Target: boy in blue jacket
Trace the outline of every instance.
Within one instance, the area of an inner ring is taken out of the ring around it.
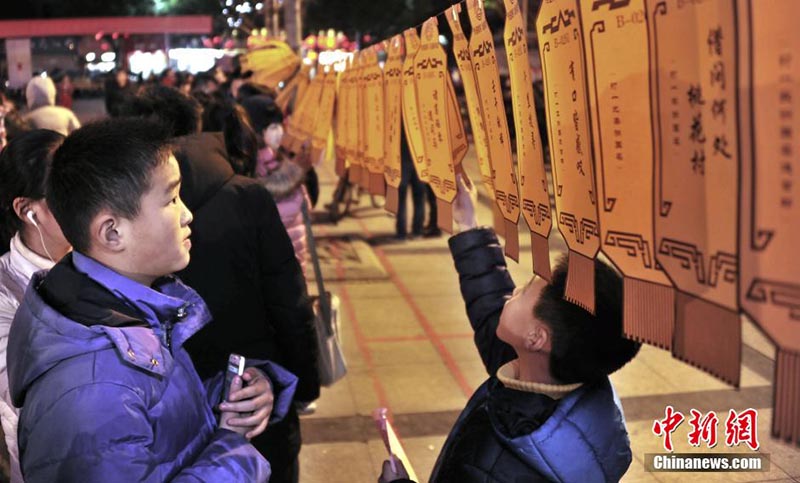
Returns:
[[[248,368],[244,376],[236,379],[228,402],[221,402],[223,374],[202,382],[182,345],[211,318],[205,304],[197,294],[170,274],[187,266],[191,246],[189,224],[193,219],[178,195],[181,182],[179,168],[159,125],[140,120],[111,120],[89,125],[70,135],[54,155],[47,191],[47,203],[74,249],[49,272],[35,274],[13,322],[9,336],[8,369],[11,395],[15,405],[22,408],[18,432],[21,466],[27,482],[74,481],[268,481],[269,464],[246,440],[263,431],[270,417],[279,419],[289,404],[297,378],[269,362]],[[218,424],[213,408],[217,406],[220,412]]]
[[[594,315],[563,299],[566,280],[566,262],[563,258],[556,266],[550,284],[537,276],[517,289],[509,274],[499,242],[491,229],[477,227],[471,190],[463,179],[459,179],[459,190],[454,207],[454,218],[462,231],[449,241],[469,319],[475,333],[475,342],[490,378],[477,389],[450,432],[432,473],[430,482],[510,482],[514,481],[601,482],[619,481],[631,463],[631,450],[621,407],[607,376],[631,360],[641,345],[622,336],[622,280],[611,268],[598,261],[595,265],[597,307]],[[381,481],[398,481],[388,465],[384,464]]]

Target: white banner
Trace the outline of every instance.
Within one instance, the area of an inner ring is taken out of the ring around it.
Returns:
[[[32,64],[31,43],[29,38],[22,39],[6,39],[6,53],[8,69],[9,86],[11,89],[24,88],[32,77]]]

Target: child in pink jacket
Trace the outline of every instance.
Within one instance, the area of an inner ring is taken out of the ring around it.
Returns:
[[[305,274],[307,246],[306,234],[301,210],[303,203],[309,203],[308,196],[304,186],[305,171],[298,163],[279,152],[279,148],[283,134],[283,116],[279,108],[269,96],[256,95],[242,101],[242,105],[249,115],[251,123],[259,138],[259,149],[255,172],[256,178],[262,181],[275,200],[283,223],[292,241],[296,254]]]

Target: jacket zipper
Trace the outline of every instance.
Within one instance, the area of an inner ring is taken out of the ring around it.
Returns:
[[[164,324],[165,345],[171,353],[172,336],[172,332],[174,327],[174,323],[171,321],[166,321]],[[177,310],[175,318],[176,319],[176,323],[186,317],[188,307],[192,304],[187,304],[182,306]]]
[[[173,324],[169,321],[164,324],[165,334],[165,344],[168,350],[171,352],[171,348],[172,336]]]

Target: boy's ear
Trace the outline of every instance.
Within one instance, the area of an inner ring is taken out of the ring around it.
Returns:
[[[524,343],[525,350],[529,352],[549,352],[551,347],[551,335],[549,330],[541,324],[538,325],[529,330],[525,336]]]
[[[91,225],[92,243],[96,246],[104,251],[119,252],[124,248],[124,238],[121,233],[120,226],[120,219],[106,210],[97,215]]]

